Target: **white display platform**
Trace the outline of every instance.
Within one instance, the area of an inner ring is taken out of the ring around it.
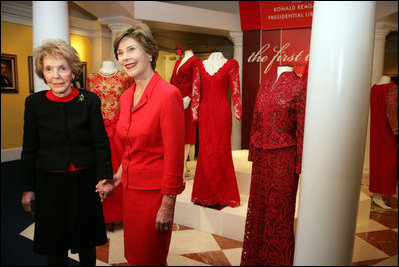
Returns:
[[[186,187],[183,193],[177,196],[174,220],[175,223],[202,231],[218,235],[240,241],[243,241],[246,216],[251,177],[252,163],[248,161],[248,150],[234,150],[232,153],[236,176],[240,194],[241,206],[233,208],[228,206],[219,211],[217,210],[196,205],[191,202],[191,194],[194,181],[192,177],[186,180]],[[360,194],[357,225],[361,224],[368,223],[370,212],[371,198],[362,192]],[[192,175],[194,175],[196,166],[196,161],[188,162],[188,167]],[[295,217],[297,217],[298,203],[300,188],[298,188]]]

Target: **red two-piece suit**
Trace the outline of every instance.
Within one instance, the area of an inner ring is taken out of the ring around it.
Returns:
[[[175,85],[181,92],[183,98],[187,96],[192,100],[193,84],[193,75],[194,67],[196,62],[201,61],[198,57],[192,56],[179,68],[178,68],[182,60],[182,59],[177,60],[175,64],[171,79],[171,84]],[[196,143],[196,128],[197,122],[192,120],[191,101],[189,105],[185,111],[185,144],[190,144],[192,145]]]
[[[180,91],[174,86],[163,80],[156,72],[148,84],[139,102],[132,108],[135,84],[122,94],[120,100],[120,116],[117,126],[116,133],[124,145],[124,153],[122,159],[123,212],[124,230],[125,257],[131,265],[148,266],[165,265],[171,237],[171,230],[165,233],[157,233],[155,225],[156,216],[162,202],[162,194],[180,194],[184,189],[185,185],[183,181],[184,151],[184,113],[182,97]]]
[[[299,77],[293,72],[283,72],[276,81],[276,77],[268,79],[260,85],[254,110],[249,150],[249,158],[253,163],[247,215],[241,262],[243,266],[267,265],[282,266],[289,266],[293,264],[294,243],[295,239],[293,230],[297,187],[301,165],[302,144],[305,115],[306,87],[306,80]]]

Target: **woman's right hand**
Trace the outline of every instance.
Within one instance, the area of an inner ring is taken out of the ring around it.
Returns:
[[[25,211],[33,215],[34,216],[35,209],[34,205],[35,195],[34,191],[26,191],[28,192],[23,192],[22,199],[21,198],[21,203]]]

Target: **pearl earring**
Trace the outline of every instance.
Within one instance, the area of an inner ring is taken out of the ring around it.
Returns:
[[[152,61],[152,56],[149,56],[148,58],[151,63]]]

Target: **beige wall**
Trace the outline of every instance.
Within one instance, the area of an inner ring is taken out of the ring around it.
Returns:
[[[17,63],[18,85],[19,89],[17,94],[11,93],[1,93],[1,149],[9,149],[22,147],[24,104],[25,99],[29,94],[28,65],[28,56],[33,56],[32,27],[1,21],[1,53],[17,55]],[[77,35],[71,35],[71,44],[79,53],[81,60],[87,62],[88,73],[92,72],[92,64],[93,60],[92,55],[92,45],[91,38]]]

